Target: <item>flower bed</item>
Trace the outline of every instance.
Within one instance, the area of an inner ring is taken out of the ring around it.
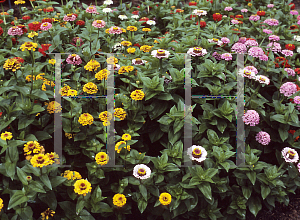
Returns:
[[[162,219],[245,219],[247,211],[256,216],[263,207],[273,210],[276,201],[288,205],[290,194],[300,187],[298,155],[300,130],[299,115],[300,104],[299,33],[300,18],[291,1],[241,1],[225,0],[221,2],[201,0],[197,2],[184,3],[176,0],[159,2],[146,1],[136,7],[126,3],[116,7],[111,7],[112,1],[107,0],[101,6],[83,4],[77,8],[78,1],[69,1],[58,6],[58,2],[40,1],[31,1],[33,10],[22,7],[23,1],[14,2],[20,6],[21,17],[14,19],[12,10],[0,14],[0,135],[1,156],[0,171],[0,215],[1,219],[133,219],[137,218]],[[189,66],[187,57],[191,57],[191,94],[202,98],[188,96],[192,101],[191,105],[185,104],[187,100],[185,88]],[[245,133],[245,154],[238,153],[237,134],[242,129]],[[240,77],[244,80],[245,105],[236,102]],[[112,88],[109,80],[114,76],[114,103],[113,112],[107,107]],[[191,112],[191,145],[187,146],[186,120],[190,117],[186,112]],[[115,135],[113,153],[108,149],[112,134]],[[243,154],[246,167],[234,163]],[[243,115],[235,114],[242,106],[245,110]],[[236,126],[242,117],[244,129]],[[54,151],[62,144],[62,154]],[[239,65],[242,56],[244,67]],[[58,123],[61,117],[62,132]]]

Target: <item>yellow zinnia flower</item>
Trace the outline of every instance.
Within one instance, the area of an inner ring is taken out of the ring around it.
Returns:
[[[60,113],[62,109],[61,105],[57,102],[55,101],[50,101],[47,107],[48,114],[49,113],[51,114],[55,112],[56,113]]]
[[[108,64],[117,64],[118,63],[118,59],[114,57],[111,56],[110,58],[106,58],[108,59],[106,60]]]
[[[133,100],[142,100],[143,99],[145,95],[143,91],[141,90],[136,90],[132,92],[131,95],[130,95]]]
[[[68,179],[69,180],[82,179],[82,177],[79,172],[75,171],[66,170],[63,174],[60,175]]]
[[[67,96],[77,96],[77,91],[75,90],[70,89],[69,91],[68,89],[68,93]]]
[[[136,50],[137,49],[131,47],[127,49],[127,52],[130,53],[134,53]]]
[[[11,132],[7,132],[7,131],[1,134],[1,139],[4,140],[11,140],[12,138],[13,137]]]
[[[25,42],[25,43],[21,45],[20,50],[21,48],[23,52],[25,49],[30,50],[36,51],[35,50],[38,46],[38,44],[33,42]]]
[[[131,46],[133,44],[129,41],[123,41],[122,40],[121,45],[126,46]]]
[[[3,206],[3,201],[0,197],[0,213],[2,209],[4,205]]]
[[[118,117],[120,120],[124,120],[126,117],[126,111],[124,109],[120,108],[116,108],[114,112],[114,116]]]
[[[29,38],[33,38],[34,36],[38,36],[38,33],[34,31],[33,31],[29,33],[28,32],[28,36]]]
[[[95,78],[99,80],[101,80],[105,78],[107,81],[107,77],[110,73],[111,72],[106,69],[104,69],[95,74]]]
[[[144,45],[140,47],[140,50],[144,52],[150,52],[150,50],[151,50],[153,46],[145,45]]]
[[[55,59],[51,59],[47,62],[50,62],[48,63],[53,65],[57,62],[56,61]]]
[[[95,159],[98,165],[99,163],[101,166],[107,164],[109,160],[109,159],[108,155],[104,152],[100,152],[96,154]]]
[[[131,135],[126,133],[127,134],[123,134],[122,137],[122,139],[125,141],[131,140]]]
[[[93,59],[91,59],[84,67],[85,70],[92,71],[96,71],[99,66],[100,68],[100,63]]]
[[[45,166],[50,165],[54,163],[55,162],[51,160],[47,155],[41,154],[37,154],[35,155],[30,159],[30,163],[31,163],[33,167],[39,167],[41,168]]]
[[[160,201],[162,205],[169,205],[171,202],[172,198],[170,194],[168,193],[161,193],[159,197],[159,201]]]
[[[49,208],[48,209],[41,213],[42,219],[43,220],[47,219],[48,220],[50,216],[51,218],[55,213],[55,211],[54,211]]]
[[[81,114],[81,116],[80,116],[78,121],[81,125],[85,126],[86,125],[92,125],[94,120],[93,116],[88,113],[83,113],[85,114]]]
[[[152,30],[149,28],[143,28],[142,31],[146,32],[150,32]]]
[[[92,94],[97,93],[98,89],[96,85],[94,83],[90,82],[86,84],[85,84],[83,88],[83,91],[89,94]]]
[[[105,121],[110,121],[112,118],[112,114],[110,112],[106,111],[102,112],[99,114],[99,116],[100,120]]]
[[[74,185],[74,192],[80,195],[86,196],[87,193],[91,192],[92,189],[91,184],[88,180],[80,179],[82,180],[77,180]]]
[[[41,152],[42,148],[38,142],[36,141],[31,141],[27,142],[24,146],[25,146],[23,149],[25,154],[23,155],[29,155],[33,153],[36,154]]]
[[[132,31],[137,31],[137,27],[133,26],[129,26],[128,25],[127,30]]]
[[[113,198],[113,204],[118,207],[123,207],[126,203],[127,199],[126,199],[125,195],[121,194],[115,194]]]
[[[21,67],[21,66],[20,62],[16,59],[12,59],[14,58],[6,60],[3,66],[4,69],[8,70],[10,69],[14,72],[18,69],[22,68]]]
[[[17,5],[21,4],[25,4],[25,1],[19,0],[13,2],[15,3],[13,4]]]

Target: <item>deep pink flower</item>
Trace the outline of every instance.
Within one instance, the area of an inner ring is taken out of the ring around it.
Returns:
[[[72,55],[69,55],[67,59],[66,60],[66,61],[68,64],[79,65],[83,62],[82,61],[79,55],[74,54],[70,54]]]
[[[258,142],[263,145],[268,145],[270,142],[271,141],[270,136],[267,132],[261,131],[258,133],[257,133],[256,137],[255,137]]]
[[[258,113],[254,110],[246,110],[248,111],[244,114],[243,119],[246,125],[254,126],[258,124],[259,124],[260,118]]]
[[[280,88],[280,93],[284,94],[284,96],[288,97],[292,95],[297,92],[297,87],[294,83],[290,82],[287,82],[283,84]]]

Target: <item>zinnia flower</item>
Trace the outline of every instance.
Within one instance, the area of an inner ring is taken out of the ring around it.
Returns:
[[[121,34],[123,32],[121,28],[116,26],[109,28],[108,31],[109,34]]]
[[[232,7],[226,7],[225,6],[224,11],[232,11],[233,10]]]
[[[12,36],[16,35],[20,36],[24,33],[23,32],[21,28],[17,26],[12,26],[14,27],[10,27],[8,31],[8,34]]]
[[[261,82],[259,83],[263,83],[269,85],[270,81],[271,80],[267,77],[262,75],[256,75],[255,80]]]
[[[42,167],[50,165],[54,163],[55,162],[51,160],[47,155],[41,154],[37,154],[35,155],[30,159],[30,163],[31,163],[33,167],[38,167],[42,168]]]
[[[157,59],[168,58],[170,54],[170,53],[169,51],[161,49],[157,49],[159,50],[155,50],[151,52],[151,55],[154,57],[159,58]]]
[[[268,34],[272,34],[274,32],[272,30],[264,29],[263,28],[263,32]]]
[[[222,19],[222,15],[220,13],[217,13],[213,14],[213,19],[216,21],[221,21]]]
[[[297,163],[299,159],[299,156],[296,150],[293,149],[288,147],[285,147],[281,152],[283,157],[285,161],[285,162],[289,163],[289,162],[293,163]]]
[[[86,196],[87,193],[91,192],[92,189],[91,184],[88,180],[80,179],[82,180],[77,180],[74,184],[74,192],[80,195]]]
[[[96,71],[99,66],[100,68],[100,63],[93,59],[91,59],[84,67],[85,70],[92,71]]]
[[[277,26],[279,23],[279,21],[275,19],[267,19],[263,22],[271,26]]]
[[[227,60],[232,60],[232,55],[229,53],[225,53],[221,55],[221,58],[226,60],[229,61]]]
[[[97,85],[93,84],[95,83],[89,82],[85,84],[83,88],[83,91],[89,94],[93,94],[97,93],[98,90]]]
[[[94,22],[93,20],[92,26],[93,26],[97,28],[101,28],[105,27],[106,23],[105,21],[101,20],[95,20]]]
[[[21,67],[21,66],[20,62],[16,59],[13,58],[6,60],[3,66],[4,69],[13,71],[14,72],[18,69],[22,68]]]
[[[194,145],[192,146],[191,147],[187,149],[187,154],[191,160],[194,160],[198,162],[199,163],[205,160],[207,155],[207,151],[201,146]]]
[[[11,132],[7,132],[7,131],[1,134],[1,139],[4,140],[11,140],[12,138],[13,137]]]
[[[248,52],[249,55],[255,57],[259,57],[264,55],[264,54],[263,50],[259,47],[251,47]]]
[[[40,29],[44,31],[48,31],[52,26],[52,24],[48,22],[45,22],[41,24]]]
[[[66,60],[66,61],[68,64],[79,65],[83,62],[82,61],[79,55],[74,54],[70,54],[72,55],[69,55],[67,59]]]
[[[255,137],[258,142],[263,145],[268,145],[270,142],[271,141],[270,136],[267,132],[261,131],[258,133],[257,133],[256,137]]]
[[[258,113],[254,110],[246,110],[248,111],[244,114],[243,119],[246,125],[254,126],[258,124],[259,124],[259,122],[260,118]]]
[[[41,213],[42,219],[43,220],[48,219],[46,220],[50,219],[48,218],[54,216],[55,212],[56,211],[54,211],[49,208],[48,209]]]
[[[204,49],[200,47],[193,47],[195,48],[191,48],[186,52],[192,56],[203,56],[207,54],[207,53],[206,49]]]
[[[151,175],[151,169],[147,166],[143,164],[139,164],[134,167],[133,172],[134,177],[141,179],[148,179]]]
[[[88,7],[87,6],[86,12],[89,13],[99,14],[97,11],[96,7],[92,5]]]
[[[293,54],[293,51],[289,50],[283,50],[280,52],[286,56],[291,56],[292,58]]]
[[[140,58],[137,58],[132,60],[132,65],[141,65],[145,64],[145,61]]]
[[[97,153],[95,157],[96,163],[102,165],[100,166],[107,164],[109,160],[109,159],[108,155],[104,152],[100,152],[98,153]]]
[[[145,95],[143,91],[141,90],[136,90],[132,92],[130,96],[132,99],[137,101],[138,100],[142,100],[143,99]]]
[[[284,94],[284,96],[288,97],[292,95],[297,92],[297,87],[294,83],[290,82],[287,82],[283,84],[280,88],[280,93]]]
[[[64,16],[63,20],[66,21],[75,21],[77,17],[73,14],[68,14]]]
[[[113,198],[113,204],[118,207],[122,207],[126,204],[126,200],[127,200],[125,196],[126,195],[120,194],[115,194]]]
[[[199,16],[203,16],[201,15],[206,16],[207,15],[207,11],[195,9],[192,13]]]
[[[247,49],[245,45],[241,43],[236,43],[232,46],[231,50],[234,52],[242,54],[240,53],[246,53],[247,51]]]
[[[171,203],[172,197],[169,193],[161,193],[159,197],[159,200],[162,205],[169,205]]]

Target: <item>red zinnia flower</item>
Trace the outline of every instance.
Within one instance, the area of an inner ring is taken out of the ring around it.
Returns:
[[[48,8],[44,8],[43,11],[46,12],[53,12],[54,10],[54,8],[52,7],[46,7]]]
[[[200,28],[204,28],[206,26],[206,22],[204,21],[200,21]],[[198,25],[198,22],[195,24]]]
[[[133,11],[132,14],[134,15],[138,15],[139,13],[138,9],[137,11]]]
[[[74,17],[75,15],[77,19],[78,15],[74,13],[73,12]]]
[[[191,1],[190,3],[189,1],[189,6],[197,6],[197,3],[193,1]]]
[[[175,13],[180,13],[185,11],[181,9],[176,9]]]
[[[4,20],[0,19],[0,24],[4,22],[2,21]]]
[[[264,16],[265,15],[265,11],[258,11],[256,14],[260,16]]]
[[[300,87],[296,84],[297,88],[297,91],[300,91]]]
[[[3,3],[7,0],[0,0],[0,3]]]
[[[134,46],[141,47],[137,42],[136,44],[132,45]]]
[[[23,63],[24,63],[24,59],[23,59],[20,57],[15,57],[12,59],[16,59],[18,62]]]
[[[291,25],[289,29],[292,30],[299,29],[297,25],[292,25],[292,27]],[[297,31],[295,32],[290,32],[293,33],[297,33]]]
[[[148,21],[149,19],[150,18],[144,17],[143,17],[138,21]],[[143,23],[141,24],[143,25],[147,23],[145,22]]]
[[[76,20],[76,25],[83,26],[85,25],[85,22],[82,20],[78,20],[77,22]]]
[[[294,71],[295,71],[295,74],[296,72],[299,76],[300,72],[300,68],[296,68]]]
[[[39,48],[38,51],[44,55],[42,56],[46,56],[46,53],[44,51],[48,50],[49,48],[52,44],[41,44],[41,47],[43,48]]]
[[[230,19],[231,17],[233,20],[234,16],[235,15],[230,15]]]
[[[27,16],[23,16],[22,19],[25,20],[29,20],[30,18],[30,16],[26,15]]]
[[[15,39],[17,38],[12,38],[12,41],[13,45],[14,45],[19,43],[20,42]]]
[[[3,112],[0,112],[0,118],[2,116]]]
[[[3,33],[3,30],[1,26],[0,28],[0,35],[4,34]]]
[[[13,20],[11,23],[11,25],[15,25]]]
[[[41,23],[36,21],[28,24],[29,30],[32,30],[36,32],[37,31],[40,29]]]
[[[289,50],[294,50],[295,49],[295,45],[291,44],[287,44],[286,43],[285,48]]]
[[[295,4],[293,3],[288,4],[291,5],[292,5],[291,10],[294,10],[295,8]]]
[[[44,18],[43,20],[42,18],[42,23],[47,22],[52,23],[54,21],[50,18]]]
[[[26,25],[18,25],[18,27],[22,29],[23,33],[27,33],[28,31],[28,29],[24,26]]]
[[[236,15],[235,18],[244,18],[243,15]]]
[[[213,14],[213,19],[216,21],[221,21],[222,19],[222,15],[220,13],[217,13]]]
[[[213,0],[211,0],[210,2],[212,5],[213,1]],[[208,2],[209,0],[206,1]]]
[[[283,57],[277,57],[274,59],[278,62],[273,62],[275,63],[275,67],[278,68],[279,68],[279,63],[283,68],[284,64],[286,68],[288,68],[291,66],[288,64],[288,60]]]
[[[295,135],[293,134],[297,131],[293,130],[289,130],[288,133]],[[292,100],[294,99],[289,99]]]

